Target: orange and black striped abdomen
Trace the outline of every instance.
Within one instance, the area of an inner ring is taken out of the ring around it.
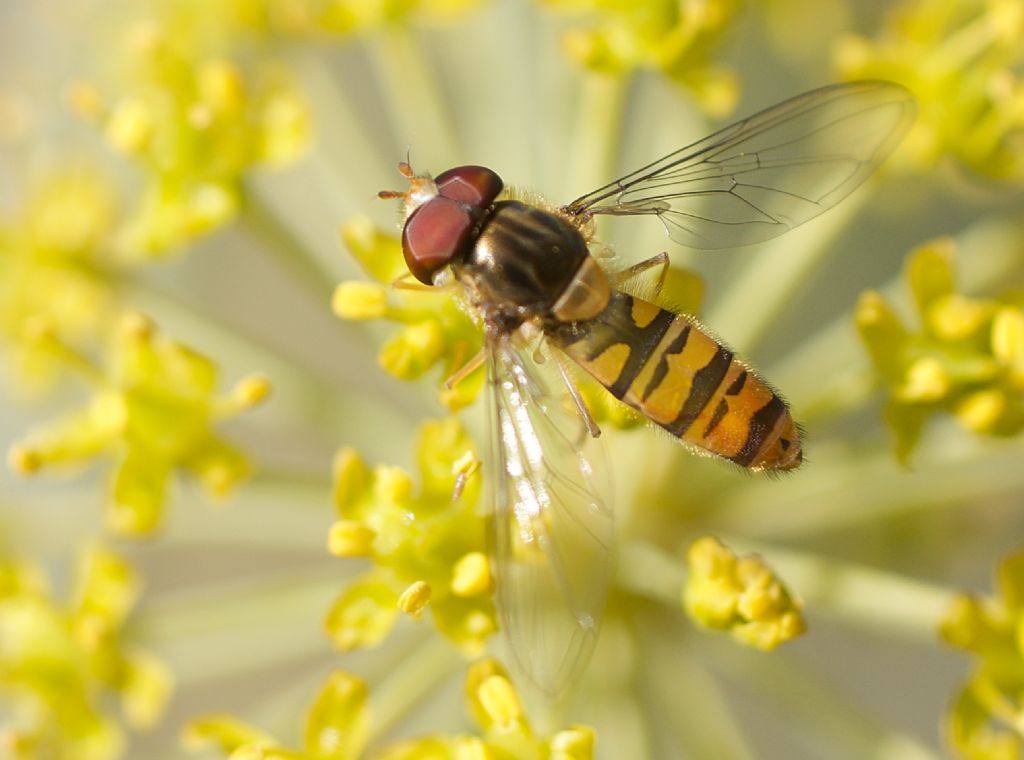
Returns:
[[[679,438],[750,469],[791,469],[799,466],[802,456],[798,431],[785,403],[729,350],[707,335],[694,320],[630,295],[616,291],[603,312],[591,320],[560,324],[548,332],[552,341],[617,397]]]

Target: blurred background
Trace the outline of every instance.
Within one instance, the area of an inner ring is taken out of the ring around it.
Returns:
[[[223,0],[41,0],[0,5],[0,436],[10,464],[0,475],[0,756],[22,758],[261,757],[370,757],[591,757],[588,747],[554,751],[547,737],[576,723],[594,729],[596,758],[1019,758],[1024,668],[1020,647],[1024,392],[1024,5],[1018,0],[763,0]],[[838,208],[777,240],[749,249],[703,253],[674,246],[653,219],[617,219],[598,230],[625,265],[668,249],[674,268],[668,295],[744,356],[789,400],[807,432],[804,468],[770,479],[695,456],[598,396],[592,401],[606,437],[619,533],[619,571],[596,658],[568,704],[551,711],[524,695],[534,734],[497,728],[465,706],[466,666],[484,652],[502,654],[486,592],[442,591],[456,559],[479,551],[489,445],[479,375],[454,394],[440,384],[480,335],[446,296],[394,293],[385,286],[400,270],[398,204],[376,200],[379,189],[404,189],[397,161],[434,174],[459,163],[490,166],[510,184],[561,204],[755,111],[828,82],[865,78],[897,80],[918,98],[918,122],[879,174]],[[765,615],[703,619],[691,601],[704,592],[731,609],[749,588],[731,553],[758,552],[774,585]],[[485,458],[457,513],[443,507],[467,450]],[[395,610],[401,592],[422,578],[434,587],[433,605],[417,620]],[[428,511],[432,539],[391,554],[401,522]],[[711,572],[687,549],[706,534],[727,545]],[[768,653],[779,642],[782,613],[803,615],[808,633]],[[311,709],[332,671],[359,679]],[[450,738],[386,755],[393,741],[431,734]],[[317,742],[303,722],[349,737]]]

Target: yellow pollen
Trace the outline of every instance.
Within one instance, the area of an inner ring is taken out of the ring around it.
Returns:
[[[491,578],[488,559],[486,555],[481,552],[472,552],[465,555],[456,563],[451,584],[451,589],[454,594],[461,597],[469,597],[484,593],[490,589]]]
[[[374,495],[377,500],[388,503],[396,503],[404,501],[410,497],[413,487],[413,483],[409,475],[399,467],[380,465],[374,468]]]
[[[398,601],[398,606],[401,611],[414,618],[419,618],[428,603],[429,603],[432,591],[430,585],[423,581],[417,581],[412,584],[403,592]]]
[[[153,324],[146,316],[138,312],[130,311],[122,315],[119,325],[119,328],[124,335],[138,339],[144,339],[150,337],[153,332]]]
[[[937,359],[930,357],[923,357],[913,362],[907,369],[904,384],[899,393],[900,397],[905,401],[920,402],[929,402],[936,401],[944,397],[950,390],[950,380],[943,366]]]
[[[332,310],[335,315],[343,319],[352,320],[369,320],[383,317],[387,312],[387,292],[384,287],[375,283],[354,281],[339,283],[334,292],[332,298]]]
[[[328,538],[328,548],[331,554],[341,557],[362,557],[369,556],[372,552],[372,544],[376,534],[372,529],[359,522],[350,520],[339,520],[331,526]]]
[[[574,726],[554,734],[549,743],[551,753],[550,760],[574,760],[592,757],[595,739],[593,730],[585,726]]]
[[[250,408],[262,402],[269,394],[271,390],[271,385],[268,379],[262,375],[252,375],[240,381],[233,390],[233,396],[242,408]]]
[[[991,344],[993,354],[997,360],[1008,365],[1019,365],[1024,366],[1024,311],[1017,309],[1006,307],[1000,309],[996,314],[992,325]]]
[[[956,413],[965,426],[976,432],[982,433],[991,431],[997,424],[1007,408],[1007,398],[1001,390],[995,389],[989,389],[976,392],[968,396],[958,405]]]
[[[491,760],[491,755],[483,741],[476,737],[464,736],[456,737],[454,748],[454,760]]]
[[[14,472],[20,475],[29,475],[38,471],[42,465],[42,459],[38,452],[26,446],[19,444],[15,444],[10,447],[8,454],[8,464],[10,469]]]
[[[522,707],[517,694],[508,679],[500,675],[490,675],[479,685],[478,696],[480,703],[486,712],[498,726],[506,728],[512,726],[523,717]]]

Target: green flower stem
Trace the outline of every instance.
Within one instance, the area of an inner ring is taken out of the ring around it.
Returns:
[[[883,445],[869,455],[834,452],[832,462],[820,459],[799,476],[773,489],[738,489],[730,494],[715,511],[714,524],[721,530],[752,536],[791,539],[798,536],[874,523],[888,516],[982,503],[988,500],[1017,494],[1024,486],[1024,468],[1020,467],[1022,453],[1020,443],[986,441],[966,454],[954,452],[941,456],[937,453],[916,472],[900,468]]]
[[[341,280],[340,266],[337,271],[321,260],[287,225],[266,201],[255,183],[246,183],[241,221],[253,242],[275,257],[280,263],[312,292],[319,301],[328,305],[336,283]]]
[[[435,172],[457,164],[461,153],[450,118],[443,108],[444,98],[430,73],[431,69],[424,57],[415,35],[406,27],[392,24],[373,36],[370,43],[370,53],[383,91],[389,94],[388,104],[396,133],[400,141],[408,141],[414,153],[411,157],[414,169],[422,171],[419,167],[433,167]]]
[[[787,234],[768,243],[753,256],[722,297],[713,300],[706,323],[717,333],[728,336],[730,344],[749,355],[808,277],[833,249],[833,243],[872,196],[869,185],[820,217]]]
[[[644,633],[641,646],[644,673],[643,682],[650,685],[654,697],[653,704],[664,707],[653,716],[652,726],[666,731],[674,738],[674,747],[683,749],[683,756],[721,760],[751,760],[758,755],[747,743],[742,724],[731,709],[717,682],[701,664],[701,659],[679,634],[679,628],[666,619],[666,614],[644,613],[637,628]],[[675,705],[686,705],[686,710],[675,710]]]
[[[304,48],[296,52],[295,64],[299,68],[308,98],[314,109],[318,136],[315,152],[301,167],[302,172],[315,178],[317,191],[324,193],[324,204],[339,221],[366,212],[368,203],[372,207],[374,194],[381,189],[381,167],[387,167],[387,176],[398,190],[407,183],[394,168],[400,156],[384,153],[374,124],[360,113],[352,100],[351,83],[340,78],[340,69],[323,56],[323,50]],[[355,277],[360,270],[351,256],[339,256],[339,270],[347,277]],[[305,193],[293,200],[300,204],[305,202]]]
[[[192,548],[204,547],[214,551],[286,551],[300,553],[312,559],[326,560],[326,536],[331,517],[331,488],[326,470],[328,465],[318,459],[322,471],[310,475],[273,472],[259,469],[252,478],[241,484],[233,500],[239,502],[214,511],[204,505],[184,504],[174,510],[168,522],[169,553],[180,551],[182,542]],[[150,553],[160,553],[161,546],[152,548]],[[227,510],[235,511],[234,515],[224,514]]]
[[[620,547],[617,565],[617,585],[636,595],[670,606],[677,606],[681,604],[681,591],[686,579],[686,570],[682,557],[676,557],[660,547],[644,541],[632,541]]]
[[[727,640],[708,637],[701,650],[710,654],[714,669],[740,685],[761,684],[766,690],[763,704],[778,714],[785,723],[795,727],[796,734],[812,745],[809,756],[831,757],[836,748],[843,748],[842,756],[859,758],[863,760],[939,760],[934,753],[912,736],[889,730],[856,706],[844,700],[833,690],[810,675],[791,658],[779,653],[768,655],[731,644]]]
[[[214,681],[247,673],[253,668],[253,652],[258,652],[260,666],[265,668],[331,652],[329,642],[318,626],[309,624],[311,619],[316,620],[329,605],[346,580],[337,572],[308,570],[285,575],[278,570],[269,577],[252,578],[224,583],[214,588],[205,587],[200,591],[184,591],[149,600],[143,608],[137,634],[171,664],[179,680],[186,684]]]
[[[418,647],[401,653],[400,658],[383,681],[374,685],[372,692],[373,718],[369,740],[371,744],[383,737],[419,702],[438,689],[442,683],[461,671],[465,661],[448,641],[437,635],[430,635]]]
[[[742,553],[755,552],[761,554],[791,588],[798,592],[813,612],[839,619],[852,626],[920,642],[934,643],[937,621],[948,608],[954,595],[952,591],[901,576],[777,547],[721,536],[722,540],[733,549]],[[681,591],[687,577],[681,548],[678,557],[663,549],[644,542],[632,542],[621,549],[618,580],[623,587],[634,593],[672,607],[680,605]]]
[[[572,186],[568,192],[581,192],[602,186],[614,175],[615,160],[622,123],[622,109],[624,97],[630,81],[628,75],[621,76],[593,73],[585,73],[582,79],[581,98],[576,111],[576,125],[572,133],[575,137],[571,143],[568,165]]]

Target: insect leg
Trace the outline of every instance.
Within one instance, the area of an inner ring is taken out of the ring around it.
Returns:
[[[452,388],[483,364],[486,357],[486,352],[483,347],[471,359],[456,370],[447,378],[444,384],[447,389]]]
[[[413,272],[407,271],[404,275],[400,275],[391,281],[391,287],[397,290],[411,290],[420,293],[444,293],[451,290],[454,286],[455,281],[442,285],[426,285],[413,278]]]
[[[614,286],[620,286],[624,283],[634,279],[650,269],[660,267],[654,286],[655,297],[660,293],[665,281],[669,264],[669,259],[666,252],[662,252],[612,275],[611,279]]]
[[[589,410],[578,388],[567,370],[565,359],[561,352],[552,346],[550,350],[556,361],[560,374],[590,436],[597,439],[601,434],[601,430]]]

